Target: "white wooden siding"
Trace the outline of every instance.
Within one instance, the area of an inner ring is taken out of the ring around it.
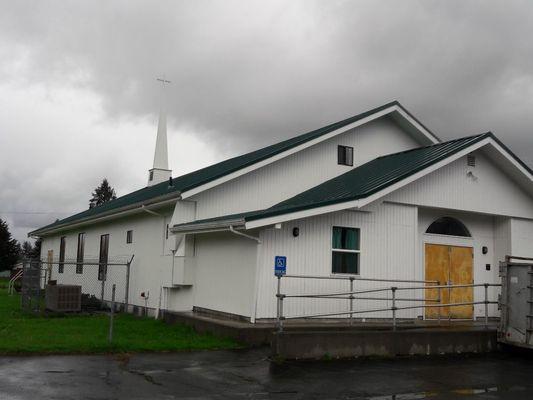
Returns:
[[[199,235],[196,238],[195,274],[194,297],[194,306],[210,309],[243,316],[251,317],[255,277],[257,249],[257,242],[228,232]]]
[[[387,200],[403,203],[424,206],[468,211],[505,216],[511,216],[527,218],[533,218],[533,198],[527,194],[515,183],[511,180],[480,151],[474,153],[476,157],[476,167],[468,167],[465,156],[388,196]],[[474,177],[466,175],[471,171]]]
[[[511,237],[512,239],[510,255],[516,256],[529,257],[533,257],[533,221],[515,218],[511,219]]]
[[[172,208],[157,210],[163,216],[159,217],[145,213],[104,223],[87,226],[81,229],[67,232],[43,239],[41,258],[46,261],[47,250],[53,250],[55,260],[59,257],[60,236],[66,236],[66,259],[76,259],[78,233],[85,232],[85,244],[84,259],[97,260],[99,255],[100,235],[109,234],[109,261],[117,258],[124,259],[135,255],[131,268],[130,293],[130,303],[137,305],[144,305],[144,300],[140,297],[140,293],[149,291],[148,307],[157,307],[161,285],[169,285],[171,280],[171,273],[172,257],[168,256],[165,237],[165,226],[171,217]],[[71,274],[75,268],[65,266],[65,271],[62,275],[58,273],[58,264],[53,267],[52,278],[62,283],[82,284],[84,288],[90,289],[91,294],[100,295],[100,287],[97,278],[97,266],[84,266],[83,274]],[[112,283],[117,283],[117,297],[123,297],[124,279],[125,275],[118,271],[124,271],[124,267],[111,267],[107,270],[117,272],[110,272],[110,280],[106,286],[105,298],[110,299]],[[127,230],[133,230],[133,243],[126,244],[126,234]],[[190,310],[190,303],[180,308]],[[111,282],[113,274],[116,282]]]
[[[349,171],[352,167],[337,165],[337,145],[354,146],[354,167],[365,163],[379,156],[418,147],[419,145],[410,135],[402,130],[389,117],[384,117],[316,145],[238,178],[199,194],[191,199],[197,201],[196,219],[200,219],[266,208],[343,173]]]
[[[258,260],[259,274],[257,318],[273,318],[276,314],[276,279],[273,274],[274,256],[279,255],[287,256],[287,273],[295,275],[309,275],[332,276],[331,269],[332,256],[331,252],[332,226],[356,227],[360,229],[361,235],[360,276],[366,278],[421,279],[416,270],[417,208],[410,206],[384,204],[374,212],[343,211],[283,224],[282,229],[267,229],[262,231]],[[315,300],[311,299],[299,300],[289,299],[285,301],[286,315],[303,315],[348,310],[348,300]],[[287,293],[299,293],[347,291],[349,287],[349,281],[315,280],[299,280],[287,278],[283,280],[282,292]],[[359,282],[355,283],[357,289],[384,287],[392,284]],[[356,300],[357,309],[362,310],[376,307],[377,302]],[[390,318],[390,312],[382,313],[366,314],[365,317]],[[404,311],[399,314],[405,317],[412,317],[417,315],[415,311]],[[292,236],[292,227],[300,228],[300,235],[296,238]],[[380,306],[390,306],[390,302],[379,302]],[[375,296],[390,296],[389,292]]]

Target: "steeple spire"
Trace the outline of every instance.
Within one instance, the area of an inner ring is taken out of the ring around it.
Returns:
[[[153,168],[149,170],[148,186],[153,185],[168,180],[171,176],[172,171],[169,170],[168,161],[167,133],[166,116],[166,110],[165,85],[171,82],[162,78],[157,78],[157,80],[161,82],[162,86],[161,102],[155,150]]]

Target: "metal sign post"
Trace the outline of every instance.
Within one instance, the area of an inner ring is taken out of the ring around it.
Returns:
[[[274,273],[277,278],[277,315],[278,331],[282,333],[283,327],[283,297],[284,297],[281,293],[281,280],[282,276],[286,274],[286,270],[287,262],[286,256],[275,256],[274,265]]]

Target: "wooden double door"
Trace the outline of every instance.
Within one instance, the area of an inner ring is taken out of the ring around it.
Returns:
[[[473,248],[436,244],[425,244],[425,279],[439,281],[441,286],[450,282],[451,285],[456,285],[469,284],[473,283]],[[473,287],[459,288],[441,289],[441,303],[445,304],[473,302]],[[463,319],[473,319],[473,305],[462,305],[464,306],[446,307],[440,307],[440,314],[441,318]],[[439,317],[439,308],[435,307],[429,307],[425,309],[425,315],[426,319],[435,319]],[[437,299],[439,295],[437,289],[426,289],[426,299]],[[426,304],[433,304],[429,302]]]

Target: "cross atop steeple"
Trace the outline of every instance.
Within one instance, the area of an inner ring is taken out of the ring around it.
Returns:
[[[162,87],[160,111],[159,117],[153,167],[149,171],[148,187],[158,183],[168,180],[171,176],[172,171],[169,169],[168,162],[167,132],[166,113],[165,86],[171,82],[163,78],[157,78],[157,81],[161,82]]]

